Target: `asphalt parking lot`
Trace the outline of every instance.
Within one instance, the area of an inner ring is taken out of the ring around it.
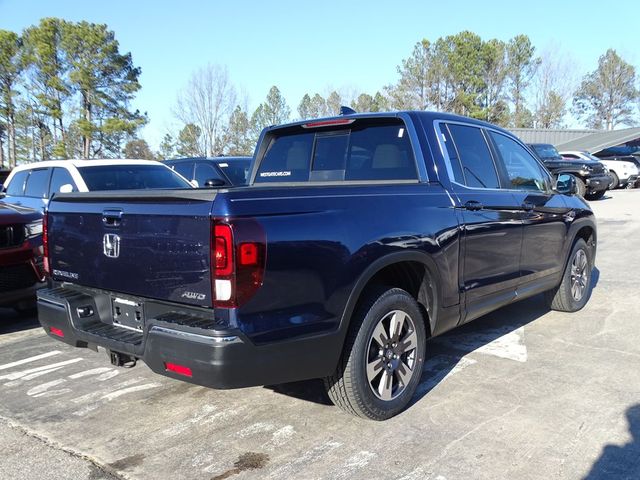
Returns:
[[[417,479],[640,479],[640,255],[640,190],[614,192],[592,204],[598,217],[599,239],[595,288],[586,309],[574,315],[548,311],[540,297],[512,305],[430,342],[423,380],[413,404],[406,412],[384,423],[355,419],[329,404],[318,381],[229,391],[214,391],[154,375],[143,363],[132,369],[112,368],[104,354],[72,348],[48,338],[37,326],[37,319],[20,319],[9,310],[0,310],[0,461],[0,478],[139,479],[242,479],[246,478]]]

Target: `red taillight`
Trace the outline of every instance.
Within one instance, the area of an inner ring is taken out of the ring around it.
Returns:
[[[212,290],[215,307],[233,308],[242,305],[252,297],[262,284],[266,257],[266,240],[263,230],[258,223],[250,219],[237,219],[232,221],[214,222],[213,227],[211,261],[212,267]]]
[[[49,329],[50,333],[59,337],[64,338],[64,333],[61,329],[54,327],[49,327]]]
[[[225,224],[215,225],[214,232],[214,248],[215,270],[216,274],[223,276],[230,275],[233,271],[233,237],[231,227]]]
[[[188,377],[192,377],[192,370],[188,367],[181,365],[168,362],[165,362],[165,367],[166,371],[170,371],[174,373]]]
[[[349,124],[355,122],[355,119],[350,119],[344,118],[346,119],[337,119],[325,120],[313,122],[306,123],[301,126],[304,128],[315,128],[322,127],[337,126]]]
[[[42,237],[43,247],[43,268],[45,275],[50,275],[49,253],[48,230],[48,212],[45,212],[43,219]]]

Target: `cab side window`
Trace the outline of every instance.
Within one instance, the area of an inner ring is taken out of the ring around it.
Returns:
[[[500,185],[495,165],[488,145],[480,128],[472,126],[456,124],[447,124],[448,128],[458,155],[464,179],[464,184],[473,188],[480,188],[499,189]]]
[[[11,180],[9,184],[6,189],[6,194],[10,196],[24,196],[24,189],[26,180],[29,174],[29,170],[25,170],[16,173]]]
[[[535,159],[528,153],[526,149],[519,144],[514,140],[505,135],[492,131],[488,131],[502,160],[507,173],[510,184],[508,188],[519,190],[548,191],[550,188],[550,182],[548,176],[543,172],[541,167]]]

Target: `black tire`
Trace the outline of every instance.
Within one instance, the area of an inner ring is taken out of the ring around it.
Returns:
[[[609,186],[609,189],[613,190],[619,187],[619,178],[615,172],[611,171],[610,172],[609,174],[611,178],[611,182]]]
[[[420,381],[423,367],[426,347],[426,332],[423,314],[415,299],[404,290],[397,288],[382,287],[374,289],[367,293],[352,318],[340,361],[335,373],[324,380],[328,395],[334,404],[349,413],[364,418],[376,420],[383,420],[393,417],[402,411],[411,400]],[[403,326],[399,335],[389,335],[389,344],[395,347],[377,351],[380,342],[374,338],[374,332],[380,333],[383,325],[389,325],[389,331],[381,331],[386,334],[393,328],[393,320],[396,325],[401,322],[393,319],[394,312],[404,313],[402,324],[407,326],[406,334]],[[400,354],[403,345],[412,345],[415,339],[415,346],[411,351],[413,357],[404,357],[410,351]],[[377,372],[370,382],[366,364],[372,365],[379,361],[369,372]],[[382,399],[380,395],[392,394],[395,381],[396,393],[389,399]],[[408,373],[409,377],[405,384],[400,380],[400,376]],[[374,385],[378,378],[378,393],[374,393]],[[392,362],[398,365],[397,370],[393,370]],[[393,354],[392,350],[399,354],[398,358]],[[383,385],[383,379],[391,380]],[[406,369],[410,363],[412,368]],[[391,387],[385,388],[390,383]]]
[[[598,200],[602,198],[606,192],[606,190],[602,190],[594,193],[587,194],[586,193],[585,198],[590,201],[594,200]]]
[[[577,195],[584,197],[586,193],[586,186],[583,180],[578,177],[573,177],[575,178],[576,190]]]
[[[580,238],[575,242],[567,261],[560,285],[554,289],[545,293],[545,298],[549,307],[553,310],[565,312],[575,312],[581,309],[586,305],[591,293],[591,285],[593,262],[591,252],[584,240]],[[584,283],[584,288],[579,298],[574,297],[574,278],[576,278],[574,267],[580,251],[585,255],[586,263],[584,270],[584,275],[580,283]]]

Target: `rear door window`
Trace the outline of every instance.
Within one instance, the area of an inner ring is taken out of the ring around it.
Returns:
[[[193,180],[193,169],[194,165],[193,162],[183,162],[181,163],[176,163],[171,167],[178,173],[188,180]]]
[[[477,188],[486,188],[495,189],[500,188],[497,171],[488,145],[480,128],[471,126],[456,124],[448,124],[450,133],[459,157],[465,184],[470,187]]]
[[[49,189],[50,169],[36,169],[31,171],[26,183],[25,192],[25,196],[37,198],[47,198]]]
[[[413,152],[409,136],[402,121],[365,122],[357,120],[347,128],[333,131],[309,132],[283,135],[272,138],[268,149],[261,162],[255,179],[255,183],[278,182],[335,181],[385,181],[418,179]]]
[[[195,169],[195,179],[198,183],[198,187],[204,187],[208,180],[223,180],[226,184],[225,180],[219,172],[216,167],[209,163],[201,162],[197,162]]]
[[[6,194],[12,196],[24,196],[24,189],[26,180],[29,174],[29,170],[24,170],[16,173],[11,180],[6,189]]]

